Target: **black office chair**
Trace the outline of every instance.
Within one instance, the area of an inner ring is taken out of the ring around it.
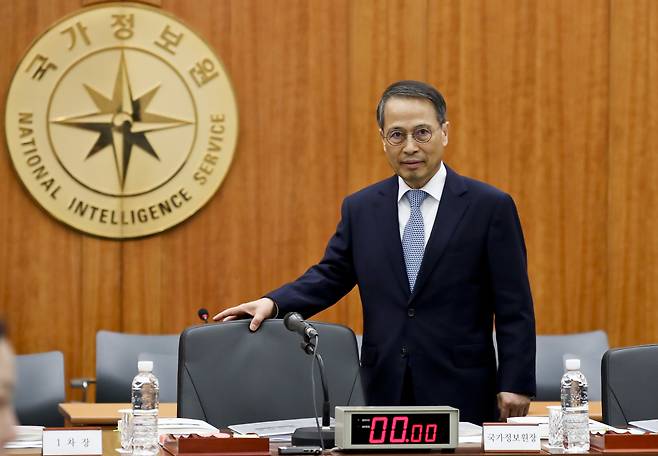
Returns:
[[[654,419],[658,418],[658,345],[642,345],[608,350],[603,357],[601,369],[603,394],[602,399],[603,421],[607,424],[617,427],[624,427],[631,421]]]
[[[57,427],[63,426],[64,422],[62,415],[58,412],[58,404],[65,401],[65,385],[64,362],[63,354],[58,351],[47,352],[17,356],[17,363],[16,386],[14,396],[14,403],[18,420],[21,425],[33,425]]]
[[[96,379],[75,379],[71,381],[73,387],[82,388],[86,398],[86,388],[88,383],[96,383],[96,402],[111,403],[123,403],[131,401],[131,386],[132,380],[137,373],[137,364],[139,360],[154,360],[153,374],[158,378],[160,387],[160,402],[176,402],[176,395],[178,354],[178,345],[179,335],[150,335],[121,333],[101,330],[96,333]]]
[[[601,400],[601,385],[600,368],[603,355],[609,347],[607,335],[603,330],[589,332],[555,335],[538,335],[536,339],[536,393],[535,400],[542,401],[560,401],[560,380],[565,371],[564,362],[566,358],[577,358],[581,360],[581,370],[588,381],[589,400]]]
[[[186,329],[181,335],[179,351],[178,390],[178,416],[204,420],[217,427],[252,422],[311,417],[315,416],[312,399],[311,376],[312,357],[301,350],[301,336],[285,329],[282,320],[265,320],[257,332],[248,330],[249,321],[244,320],[197,326]],[[355,336],[351,329],[340,325],[312,322],[319,334],[318,352],[324,358],[332,416],[336,405],[365,405],[359,372],[359,360]],[[315,367],[317,410],[321,415],[323,397],[318,371]]]

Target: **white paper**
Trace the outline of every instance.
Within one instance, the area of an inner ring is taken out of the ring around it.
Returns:
[[[3,446],[8,449],[33,448],[41,448],[42,444],[42,440],[43,426],[14,426],[14,438]]]
[[[641,429],[647,431],[654,433],[658,433],[658,419],[653,419],[651,420],[630,421],[629,424],[636,427]]]
[[[459,422],[458,439],[460,444],[481,444],[482,440],[482,427],[478,425],[468,422]]]
[[[459,444],[481,444],[482,442],[482,437],[481,435],[475,436],[462,436],[460,435],[458,441],[459,439]]]
[[[37,448],[42,448],[42,440],[34,441],[23,441],[17,442],[13,441],[7,442],[4,446],[5,449],[14,449]]]
[[[202,420],[183,418],[158,418],[158,434],[166,434],[183,435],[196,434],[204,436],[216,434],[220,433],[219,429]]]
[[[482,427],[473,423],[467,422],[459,422],[459,436],[461,437],[474,436],[481,437],[482,433]]]
[[[541,439],[548,439],[549,430],[548,429],[548,416],[526,416],[524,417],[511,417],[507,419],[507,423],[512,423],[533,425],[538,424],[540,436]],[[629,431],[614,428],[606,424],[590,419],[589,420],[589,432],[602,433],[608,430],[620,433]]]
[[[239,434],[256,434],[260,437],[270,437],[270,441],[287,441],[291,440],[291,436],[295,429],[305,427],[316,427],[316,418],[300,418],[302,419],[281,420],[262,422],[240,424],[228,426],[229,429]],[[335,425],[335,419],[331,417],[330,422],[331,427]]]
[[[8,449],[11,445],[15,445],[28,443],[34,445],[37,441],[39,446],[28,446],[31,447],[41,447],[41,443],[43,430],[43,426],[22,426],[18,425],[13,427],[14,431],[14,435],[13,439],[5,444]],[[26,448],[26,446],[21,445],[19,446],[11,446],[18,448]]]

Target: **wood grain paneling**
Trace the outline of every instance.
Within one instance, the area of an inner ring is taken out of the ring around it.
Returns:
[[[558,333],[604,327],[604,312],[590,312],[605,300],[606,256],[605,241],[607,162],[604,152],[607,146],[607,57],[608,15],[606,5],[600,1],[580,2],[529,2],[525,1],[489,2],[456,1],[443,3],[430,16],[434,47],[444,49],[430,65],[429,79],[445,89],[451,126],[451,141],[445,160],[462,173],[487,181],[512,194],[517,203],[525,231],[539,333]],[[451,37],[452,46],[442,46],[446,36]],[[452,24],[443,32],[439,24]]]
[[[83,321],[81,295],[81,235],[65,227],[53,219],[34,202],[17,178],[3,140],[0,166],[2,205],[0,212],[0,272],[0,315],[7,320],[11,339],[19,353],[60,350],[64,353],[67,377],[77,375],[82,365],[83,352],[81,350]],[[3,64],[0,68],[0,96],[5,100],[12,75],[19,59],[32,41],[54,21],[78,7],[79,3],[74,1],[32,2],[16,2],[2,1],[0,8],[4,29],[8,31],[2,42]],[[4,103],[0,123],[4,132]]]
[[[4,147],[0,167],[0,317],[7,319],[18,353],[58,349],[64,351],[68,377],[94,374],[95,331],[102,329],[150,333],[175,333],[196,322],[196,309],[203,306],[213,311],[254,298],[297,276],[320,257],[337,223],[342,197],[391,174],[376,127],[375,106],[383,89],[397,79],[424,79],[436,85],[446,97],[451,128],[446,162],[462,173],[492,183],[515,197],[525,232],[539,333],[554,333],[606,328],[614,345],[657,341],[658,251],[656,185],[658,119],[652,108],[658,102],[656,85],[658,5],[653,1],[597,0],[358,0],[161,0],[162,8],[175,14],[205,38],[223,59],[238,98],[241,132],[232,168],[212,201],[189,220],[161,235],[123,242],[97,239],[68,229],[36,206],[18,181]],[[0,45],[5,64],[0,67],[0,89],[4,100],[14,68],[31,41],[53,22],[80,7],[80,0],[0,0],[0,22],[6,33]],[[319,316],[322,320],[344,323],[361,332],[361,311],[357,290]]]
[[[658,338],[658,232],[658,157],[655,150],[658,145],[658,114],[654,111],[658,98],[658,3],[651,1],[630,2],[613,0],[611,6],[611,17],[616,18],[611,23],[611,58],[609,178],[609,249],[608,264],[610,271],[607,306],[609,334],[616,345],[655,343]]]

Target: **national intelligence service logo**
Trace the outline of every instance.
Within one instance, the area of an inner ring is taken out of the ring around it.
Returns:
[[[160,232],[186,219],[202,207],[214,195],[228,170],[237,140],[238,118],[235,97],[227,74],[220,60],[203,40],[175,18],[155,8],[128,3],[87,8],[60,21],[38,38],[21,61],[11,83],[6,105],[6,133],[9,152],[18,175],[34,198],[55,218],[84,232],[110,238],[130,238]]]

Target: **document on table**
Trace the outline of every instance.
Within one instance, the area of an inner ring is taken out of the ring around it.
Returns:
[[[540,438],[543,439],[548,439],[548,416],[526,416],[524,417],[511,417],[507,419],[507,422],[511,423],[534,424],[539,424]],[[618,433],[629,433],[629,430],[615,428],[606,424],[594,420],[590,418],[589,421],[589,432],[602,433],[609,430]]]
[[[653,419],[651,420],[630,421],[629,424],[636,427],[641,429],[647,431],[654,433],[658,433],[658,419]]]
[[[182,435],[197,434],[203,436],[219,434],[220,432],[217,428],[204,421],[195,419],[183,418],[158,418],[158,434],[167,434]]]
[[[292,434],[297,428],[308,427],[316,427],[316,418],[299,418],[301,419],[280,420],[264,422],[249,423],[232,425],[227,427],[234,432],[240,434],[256,434],[260,437],[269,437],[271,441],[290,441]],[[335,427],[335,419],[331,417],[330,425]]]
[[[35,448],[42,448],[42,442],[43,426],[14,426],[15,435],[13,439],[5,444],[4,447],[8,449]]]
[[[459,422],[459,429],[458,433],[459,437],[459,444],[471,443],[481,444],[482,440],[482,427],[478,425],[468,422]]]

